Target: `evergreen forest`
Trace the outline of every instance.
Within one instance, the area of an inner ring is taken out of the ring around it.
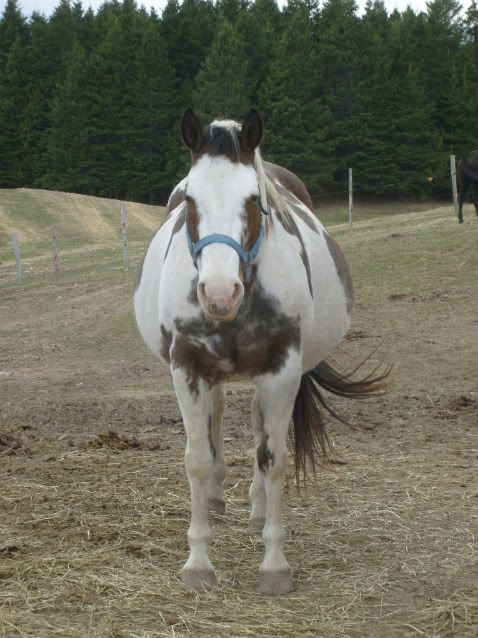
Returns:
[[[291,0],[280,8],[274,0],[169,0],[161,15],[136,5],[134,0],[108,0],[96,11],[84,9],[79,1],[61,0],[51,16],[23,15],[17,0],[7,0],[0,19],[0,188],[30,187],[66,191],[152,203],[164,203],[172,187],[185,173],[189,164],[188,153],[181,143],[179,125],[183,111],[191,104],[206,122],[218,117],[240,119],[255,105],[266,121],[262,155],[298,173],[315,197],[330,196],[347,188],[347,168],[354,167],[354,188],[367,196],[423,198],[449,195],[449,154],[459,155],[478,146],[478,8],[475,0],[466,11],[457,0],[429,0],[426,12],[387,12],[381,0],[369,0],[361,14],[354,0]]]

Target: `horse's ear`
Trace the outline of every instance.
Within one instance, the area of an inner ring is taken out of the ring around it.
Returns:
[[[253,108],[251,108],[243,123],[240,134],[241,145],[245,151],[254,151],[259,145],[261,141],[263,132],[263,122],[261,117],[257,110]]]
[[[199,119],[190,106],[185,112],[182,118],[181,125],[181,130],[182,138],[187,147],[192,150],[198,150],[201,145],[203,138],[203,130]]]

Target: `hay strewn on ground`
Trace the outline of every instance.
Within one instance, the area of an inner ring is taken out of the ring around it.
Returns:
[[[251,390],[243,384],[229,386],[226,411],[227,515],[210,515],[214,531],[210,555],[218,572],[219,588],[196,595],[182,590],[178,574],[187,554],[188,488],[183,467],[184,434],[166,369],[148,356],[136,334],[129,299],[134,273],[127,277],[110,265],[119,257],[111,251],[97,252],[86,266],[76,252],[56,281],[47,273],[48,259],[30,263],[31,280],[20,290],[14,282],[1,285],[0,390],[0,636],[42,638],[264,637],[470,638],[475,635],[477,608],[473,550],[476,442],[473,431],[476,404],[472,350],[475,290],[473,218],[460,228],[445,210],[357,223],[352,234],[343,226],[335,229],[354,271],[358,301],[353,328],[338,355],[354,361],[377,346],[395,363],[393,392],[382,400],[354,403],[335,401],[336,409],[364,429],[350,430],[337,424],[330,427],[335,455],[346,464],[319,474],[317,484],[298,491],[291,469],[286,489],[284,515],[287,528],[287,555],[295,571],[296,591],[284,597],[265,597],[254,592],[263,549],[260,536],[247,533],[248,492],[253,454],[249,417]],[[140,246],[131,245],[132,256],[139,261]]]

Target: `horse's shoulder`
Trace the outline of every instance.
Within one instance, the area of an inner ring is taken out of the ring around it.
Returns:
[[[263,162],[266,174],[273,181],[277,181],[285,188],[291,192],[305,205],[313,212],[314,210],[313,203],[309,193],[305,185],[302,180],[289,170],[284,167],[265,161]]]

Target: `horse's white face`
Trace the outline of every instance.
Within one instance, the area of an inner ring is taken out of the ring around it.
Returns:
[[[260,226],[260,213],[257,203],[258,192],[257,176],[253,166],[231,161],[225,157],[204,155],[192,166],[187,181],[186,198],[188,209],[188,228],[194,242],[209,235],[220,234],[229,236],[244,248],[248,248],[257,238]],[[230,246],[220,243],[214,243],[203,247],[197,262],[199,278],[198,283],[198,297],[206,318],[216,320],[231,320],[235,318],[244,294],[244,288],[241,279],[242,271],[238,253]]]
[[[188,109],[182,118],[181,129],[183,140],[191,151],[192,167],[187,179],[186,197],[187,205],[187,224],[190,240],[195,244],[200,240],[214,234],[225,235],[236,243],[236,248],[223,243],[211,243],[203,246],[196,261],[199,273],[198,286],[198,297],[206,318],[212,320],[229,321],[235,318],[244,295],[241,264],[237,249],[249,252],[257,241],[261,228],[261,214],[257,201],[259,190],[254,162],[255,150],[261,141],[263,124],[258,112],[252,108],[241,127],[233,122],[212,123],[209,127],[203,128],[199,120],[192,110]]]

